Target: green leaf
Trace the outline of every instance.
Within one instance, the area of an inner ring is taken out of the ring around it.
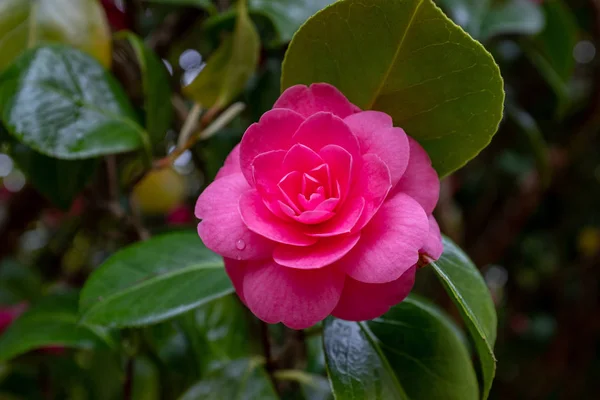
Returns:
[[[248,6],[251,13],[262,14],[271,20],[278,34],[280,43],[290,42],[294,34],[307,19],[321,9],[336,1],[337,0],[249,0]]]
[[[83,288],[80,299],[80,311],[83,321],[99,325],[120,327],[145,325],[159,322],[175,316],[233,292],[230,281],[224,270],[222,258],[205,248],[195,232],[176,232],[157,236],[149,240],[126,247],[113,255],[97,270],[90,277]]]
[[[426,400],[436,399],[453,400],[473,400],[478,398],[477,379],[465,344],[459,331],[449,318],[431,304],[415,296],[409,296],[405,301],[394,307],[383,316],[372,321],[356,323],[332,318],[325,321],[324,343],[328,372],[336,400],[352,399],[389,400],[395,399]]]
[[[11,149],[11,156],[32,185],[55,205],[64,210],[68,210],[72,204],[76,196],[83,190],[95,173],[98,162],[96,159],[82,160],[63,160],[52,158],[36,152],[30,148],[22,144],[15,144]]]
[[[536,161],[538,171],[543,185],[547,185],[551,182],[552,168],[550,165],[550,153],[548,145],[535,118],[514,101],[509,99],[506,105],[506,114],[526,136],[529,142],[531,149]]]
[[[540,6],[528,0],[512,0],[512,1],[496,6],[489,11],[482,22],[478,38],[483,41],[495,36],[506,34],[533,35],[541,32],[544,26],[544,15],[541,10]]]
[[[154,363],[145,357],[137,357],[134,361],[134,371],[131,398],[133,400],[160,400],[160,372]]]
[[[0,110],[3,123],[11,135],[35,150],[52,157],[64,159],[80,159],[133,150],[148,144],[147,134],[135,121],[135,114],[125,94],[116,82],[97,61],[78,50],[63,46],[54,45],[33,49],[24,54],[0,76]]]
[[[79,324],[77,316],[77,296],[71,294],[50,296],[42,299],[27,311],[8,328],[0,337],[0,361],[5,361],[28,351],[51,345],[88,349],[95,348],[106,348],[111,341],[106,332],[98,328]]]
[[[268,376],[262,367],[262,360],[259,358],[251,358],[237,360],[227,364],[222,368],[214,371],[207,377],[189,389],[179,400],[221,400],[226,399],[249,400],[259,399],[264,400],[273,400],[278,399],[271,382]]]
[[[497,130],[501,118],[504,98],[503,83],[498,67],[489,53],[445,16],[431,0],[378,0],[370,4],[360,0],[343,0],[335,3],[310,18],[295,35],[286,54],[283,66],[282,89],[298,84],[310,84],[316,82],[327,82],[337,87],[355,104],[363,109],[373,109],[385,112],[392,116],[395,123],[422,144],[429,154],[438,173],[442,177],[461,167],[486,147]]]
[[[95,0],[1,0],[0,5],[0,63],[0,71],[4,69],[26,49],[42,43],[57,42],[69,44],[95,57],[105,66],[111,66],[111,50],[110,29],[101,5]]]
[[[447,238],[443,238],[444,252],[439,259],[431,264],[447,291],[459,310],[475,344],[482,368],[484,385],[483,399],[487,399],[495,374],[496,362],[493,350],[496,338],[497,318],[493,300],[485,282],[478,270],[460,248]]]
[[[164,144],[165,137],[171,125],[173,117],[173,109],[171,103],[171,90],[168,73],[163,63],[150,48],[145,45],[141,38],[131,32],[124,31],[118,33],[116,37],[119,39],[127,40],[133,49],[139,64],[142,77],[142,82],[144,97],[145,127],[155,148],[159,145]]]
[[[206,108],[213,107],[219,109],[228,105],[233,99],[239,95],[256,68],[258,62],[260,47],[260,40],[257,32],[249,17],[245,0],[239,0],[238,6],[237,20],[233,34],[225,39],[221,45],[209,59],[207,64],[191,84],[184,88],[184,93]]]
[[[568,84],[573,74],[575,66],[575,60],[573,56],[573,49],[577,43],[579,31],[576,18],[570,8],[561,0],[546,0],[543,5],[546,23],[544,30],[534,39],[523,44],[525,53],[557,96],[559,104],[557,110],[558,115],[562,116],[570,104],[571,100]]]
[[[250,318],[246,309],[235,295],[229,295],[197,309],[195,316],[196,325],[199,332],[205,339],[208,347],[204,349],[204,358],[213,362],[217,360],[221,362],[234,360],[256,354],[261,350],[260,346],[251,339],[259,328],[252,323],[257,321]]]

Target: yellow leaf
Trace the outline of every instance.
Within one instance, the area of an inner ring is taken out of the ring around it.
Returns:
[[[0,70],[4,69],[18,56],[26,49],[45,43],[61,43],[68,44],[90,54],[100,61],[105,67],[109,67],[111,62],[111,49],[110,30],[103,9],[97,0],[0,0],[0,66]]]

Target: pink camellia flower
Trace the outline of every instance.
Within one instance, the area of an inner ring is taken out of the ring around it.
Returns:
[[[306,328],[331,315],[348,320],[364,320],[376,318],[404,299],[412,288],[420,253],[437,260],[442,252],[440,231],[432,213],[439,197],[439,180],[428,156],[421,146],[401,129],[393,126],[391,117],[382,112],[362,111],[352,104],[333,86],[321,83],[308,86],[299,85],[287,89],[271,109],[246,131],[240,144],[231,153],[214,181],[199,197],[195,212],[200,221],[198,232],[207,247],[224,257],[226,269],[240,298],[258,318],[268,323],[280,322],[293,329]]]

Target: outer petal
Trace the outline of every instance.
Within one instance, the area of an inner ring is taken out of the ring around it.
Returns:
[[[292,144],[291,138],[305,118],[293,111],[284,109],[275,109],[267,112],[262,116],[258,123],[252,124],[246,131],[240,144],[240,165],[243,173],[248,182],[253,185],[251,164],[255,157],[262,153],[274,150],[288,150]]]
[[[202,219],[198,226],[198,234],[208,248],[225,257],[243,260],[260,259],[270,257],[274,246],[273,242],[249,230],[242,220],[238,207],[240,196],[251,189],[240,172],[216,180],[204,190],[197,201],[195,213],[197,218]],[[245,244],[241,250],[240,243]]]
[[[233,148],[233,149],[227,157],[224,163],[223,167],[221,167],[216,176],[215,180],[232,174],[241,172],[240,161],[240,143]]]
[[[358,141],[356,137],[342,119],[330,113],[324,112],[320,112],[308,117],[297,130],[292,139],[295,142],[303,144],[312,149],[317,153],[326,146],[334,144],[339,146],[345,150],[352,156],[354,160],[359,160],[361,155]]]
[[[243,291],[243,281],[248,262],[246,261],[240,261],[228,258],[224,258],[225,269],[232,282],[238,296],[245,305],[246,303]]]
[[[337,264],[353,278],[366,283],[384,283],[396,280],[412,266],[417,263],[419,256],[418,252],[426,241],[429,230],[429,223],[426,215],[421,206],[409,196],[401,194],[384,203],[384,204],[372,220],[361,232],[361,239],[355,247],[342,259]]]
[[[434,260],[439,259],[443,252],[443,247],[440,229],[438,224],[434,216],[432,215],[428,216],[429,222],[429,230],[426,242],[425,243],[419,253],[424,253]]]
[[[300,270],[281,266],[272,261],[264,263],[249,263],[244,277],[243,292],[248,306],[257,317],[268,323],[276,323],[280,322],[293,329],[303,329],[311,326],[327,317],[335,307],[340,297],[343,288],[344,274],[333,268],[325,268],[313,270]]]
[[[392,186],[396,185],[406,170],[409,160],[409,145],[408,138],[404,131],[400,128],[394,128],[391,117],[384,113],[376,111],[365,111],[349,116],[343,120],[348,125],[359,140],[361,150],[363,154],[374,153],[389,167],[392,181]]]
[[[332,315],[338,318],[353,321],[357,321],[370,320],[379,317],[388,311],[389,308],[403,301],[410,292],[414,284],[415,278],[416,265],[410,268],[396,280],[391,282],[380,284],[372,284],[360,282],[349,277],[346,278],[343,291],[339,302],[335,309],[332,311]]]
[[[283,243],[298,246],[307,246],[314,243],[318,240],[305,235],[300,228],[303,225],[282,220],[267,209],[260,196],[256,190],[250,190],[242,195],[239,199],[239,209],[243,220],[247,227],[260,235],[279,243]]]
[[[368,154],[363,157],[363,164],[355,180],[351,186],[352,193],[350,195],[351,198],[358,195],[364,197],[365,201],[365,207],[359,220],[354,229],[355,231],[363,228],[379,210],[391,188],[391,179],[389,170],[386,165],[379,157],[374,154]]]
[[[312,269],[321,268],[333,263],[341,258],[349,252],[356,244],[360,238],[360,234],[352,234],[354,235],[340,236],[321,239],[313,245],[306,247],[301,247],[285,245],[278,245],[275,249],[273,255],[274,260],[279,264],[288,267],[302,269]]]
[[[296,85],[286,89],[275,103],[273,108],[284,108],[293,110],[306,117],[310,116],[321,111],[331,112],[341,118],[344,118],[360,110],[346,99],[347,98],[335,87],[326,83],[316,83],[308,87],[301,85]]]
[[[433,169],[430,158],[423,148],[419,145],[417,141],[409,137],[410,151],[410,159],[405,173],[390,194],[390,198],[398,193],[404,193],[409,195],[419,202],[428,215],[432,213],[438,201],[440,188],[440,182],[436,171]]]

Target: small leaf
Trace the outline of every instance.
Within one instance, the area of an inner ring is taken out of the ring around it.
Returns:
[[[203,246],[196,232],[176,232],[157,236],[149,240],[126,247],[113,255],[97,270],[90,277],[83,288],[80,299],[80,311],[83,321],[104,326],[129,327],[156,323],[186,312],[192,309],[233,292],[230,280],[224,270],[222,258],[211,252]]]
[[[306,20],[318,11],[337,0],[249,0],[248,6],[251,13],[262,14],[270,19],[278,33],[280,43],[285,43],[290,41],[295,33]]]
[[[576,18],[570,8],[561,0],[546,0],[543,5],[546,24],[544,30],[536,37],[524,44],[525,53],[557,96],[558,100],[557,115],[562,117],[572,101],[568,85],[572,77],[575,65],[575,60],[573,56],[573,50],[577,43],[579,32]]]
[[[355,399],[390,400],[394,399],[429,400],[433,399],[456,400],[473,400],[478,398],[477,379],[465,344],[458,330],[451,320],[431,304],[414,296],[409,296],[405,301],[394,307],[383,316],[372,321],[357,323],[331,318],[325,321],[324,343],[328,372],[336,400]]]
[[[528,0],[514,0],[499,5],[489,10],[482,23],[479,35],[477,36],[480,40],[484,41],[494,36],[505,34],[533,35],[541,32],[544,26],[544,16],[539,6]]]
[[[480,360],[484,382],[483,399],[487,399],[495,374],[496,362],[493,350],[496,338],[497,318],[493,300],[484,280],[475,266],[462,251],[449,238],[443,238],[444,252],[440,259],[431,263],[450,296],[459,310],[468,328],[475,343]]]
[[[127,40],[133,49],[139,64],[142,77],[142,82],[144,97],[145,127],[155,148],[164,143],[165,137],[168,130],[171,126],[173,115],[173,109],[171,103],[171,90],[169,80],[169,76],[164,64],[144,43],[141,38],[132,33],[127,31],[117,33],[117,38]]]
[[[97,348],[106,348],[111,341],[106,332],[98,328],[79,324],[77,316],[77,295],[68,294],[51,296],[42,299],[13,323],[0,337],[0,361],[4,361],[26,352],[46,346],[56,345],[70,347],[88,349]]]
[[[35,299],[40,293],[42,286],[41,278],[36,269],[29,268],[11,259],[5,259],[0,262],[0,305],[14,304],[26,301],[27,302]]]
[[[0,110],[3,123],[11,135],[40,153],[60,159],[80,159],[133,150],[148,144],[147,134],[135,121],[135,114],[125,94],[112,77],[92,58],[78,50],[63,46],[53,45],[32,50],[24,54],[0,76]]]
[[[58,42],[72,45],[93,56],[105,66],[111,66],[111,48],[110,29],[103,10],[97,0],[1,0],[0,5],[0,63],[0,71],[5,68],[26,49],[43,43]]]
[[[501,118],[504,98],[503,83],[498,67],[489,53],[445,16],[431,0],[378,0],[367,3],[361,0],[341,0],[324,9],[308,20],[295,35],[286,54],[283,66],[282,83],[283,90],[293,85],[326,82],[336,86],[359,108],[383,111],[392,116],[395,123],[422,144],[429,154],[438,173],[442,177],[461,167],[486,147],[497,130]]]
[[[210,58],[207,64],[191,84],[184,88],[184,93],[206,108],[213,107],[219,109],[224,107],[239,95],[256,68],[258,62],[260,47],[259,36],[248,14],[245,0],[239,0],[237,18],[234,33],[225,39],[221,45]]]
[[[273,400],[278,399],[271,382],[268,376],[262,367],[262,360],[256,358],[242,359],[231,362],[219,369],[214,371],[208,376],[197,384],[190,388],[179,400],[218,400],[227,399],[250,400],[258,399],[263,400]]]
[[[15,144],[11,149],[11,156],[32,185],[55,205],[64,210],[68,210],[72,204],[76,196],[83,190],[95,173],[98,162],[96,159],[82,160],[63,160],[52,158],[36,152],[22,144]]]

